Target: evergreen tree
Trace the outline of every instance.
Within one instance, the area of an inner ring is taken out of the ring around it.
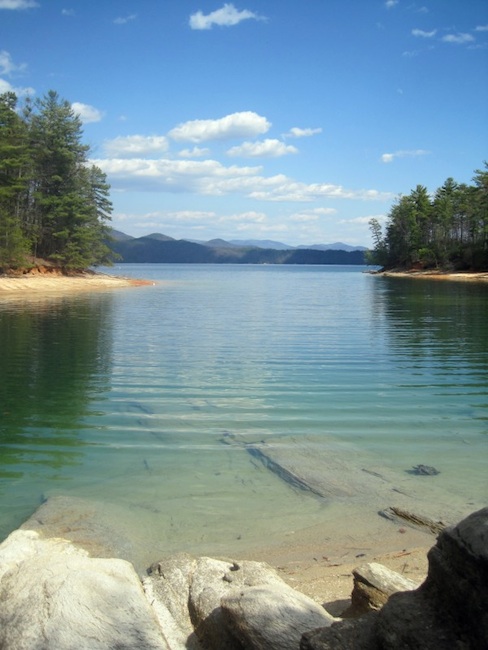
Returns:
[[[55,261],[64,269],[83,269],[91,265],[108,264],[114,256],[104,242],[108,239],[108,222],[112,208],[106,178],[100,169],[90,165],[88,159],[89,147],[82,142],[82,123],[68,102],[61,99],[55,91],[49,91],[46,96],[33,102],[27,99],[21,116],[16,111],[17,100],[13,92],[0,96],[0,267],[24,267],[26,254]]]
[[[436,191],[432,201],[425,186],[418,185],[408,196],[403,196],[394,204],[389,213],[384,236],[377,220],[373,218],[370,222],[374,246],[367,256],[368,262],[388,268],[409,268],[413,267],[455,269],[488,269],[488,170],[476,170],[474,185],[458,184],[451,178],[447,179],[442,187]]]
[[[26,126],[16,112],[17,99],[14,93],[8,92],[0,96],[0,269],[25,264],[29,249],[29,243],[23,232],[23,221],[28,185],[29,150]]]

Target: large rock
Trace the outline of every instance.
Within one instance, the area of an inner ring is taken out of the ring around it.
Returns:
[[[302,633],[320,626],[330,626],[335,619],[311,599],[286,585],[280,586],[260,586],[244,588],[222,598],[221,603],[223,618],[229,628],[245,648],[256,650],[298,650]]]
[[[300,650],[346,650],[351,647],[360,650],[410,650],[417,647],[426,650],[444,650],[451,647],[460,650],[486,650],[488,637],[488,507],[470,515],[456,526],[445,530],[439,535],[437,543],[428,553],[429,569],[426,581],[415,591],[394,594],[379,612],[370,614],[360,620],[337,623],[328,628],[313,631],[303,634]]]
[[[131,564],[123,560],[89,558],[87,552],[60,538],[42,539],[36,531],[16,530],[0,545],[0,649],[5,650],[134,650],[169,650],[157,620],[146,599],[140,581]]]
[[[316,626],[330,624],[333,618],[312,601],[291,589],[277,574],[273,569],[264,563],[245,561],[241,562],[225,561],[205,557],[195,558],[183,554],[168,558],[152,566],[148,577],[144,581],[144,589],[158,616],[162,627],[166,630],[172,628],[175,632],[174,639],[180,638],[181,647],[196,650],[202,647],[221,650],[239,650],[243,648],[276,647],[280,646],[261,646],[248,643],[250,632],[244,634],[231,611],[237,594],[250,592],[247,601],[254,600],[256,608],[270,607],[272,600],[276,611],[280,606],[283,611],[288,601],[295,604],[300,601],[301,612],[308,622],[303,624],[298,635],[292,630],[300,616],[297,611],[295,618],[288,621],[288,633],[295,638],[295,648],[297,648],[301,632]],[[267,614],[256,613],[253,623],[250,615],[245,624],[247,630],[259,627]],[[286,628],[286,620],[279,625]],[[258,592],[263,597],[257,598]]]
[[[416,589],[419,585],[413,581],[390,569],[380,564],[372,562],[363,565],[353,570],[354,582],[353,590],[351,596],[351,606],[342,615],[342,617],[348,617],[357,616],[372,611],[376,611],[382,608],[392,594],[402,591],[408,591]]]

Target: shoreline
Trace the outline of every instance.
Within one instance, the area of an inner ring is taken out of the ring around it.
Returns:
[[[313,599],[317,603],[325,606],[330,613],[337,616],[348,606],[353,588],[353,570],[367,563],[378,563],[421,585],[427,576],[428,566],[427,552],[435,545],[437,537],[409,529],[401,533],[397,527],[386,539],[370,538],[362,543],[352,539],[348,542],[339,536],[336,540],[330,538],[322,542],[315,540],[307,544],[295,544],[290,540],[284,540],[279,546],[257,549],[239,554],[237,548],[235,560],[243,559],[265,562],[274,568],[285,582],[298,591]]]
[[[144,286],[155,286],[155,282],[147,280],[111,275],[91,271],[70,275],[62,275],[51,272],[24,274],[20,276],[0,275],[0,299],[6,297],[39,297],[45,295],[67,294],[87,291]]]
[[[397,270],[392,270],[390,271],[372,271],[371,274],[386,277],[411,278],[417,278],[430,280],[453,281],[476,282],[488,282],[488,271],[478,272],[453,272],[433,270],[407,270],[403,271]]]

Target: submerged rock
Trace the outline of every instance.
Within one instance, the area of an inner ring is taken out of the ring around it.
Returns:
[[[441,472],[434,467],[426,465],[420,464],[418,465],[413,467],[410,471],[412,473],[418,475],[425,475],[432,476],[437,475]]]

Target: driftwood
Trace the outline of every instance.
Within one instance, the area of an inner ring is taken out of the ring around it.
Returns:
[[[426,529],[434,534],[438,534],[444,530],[447,524],[440,521],[435,521],[427,517],[410,512],[393,506],[379,512],[380,515],[392,521],[402,523],[418,529],[424,530]]]

